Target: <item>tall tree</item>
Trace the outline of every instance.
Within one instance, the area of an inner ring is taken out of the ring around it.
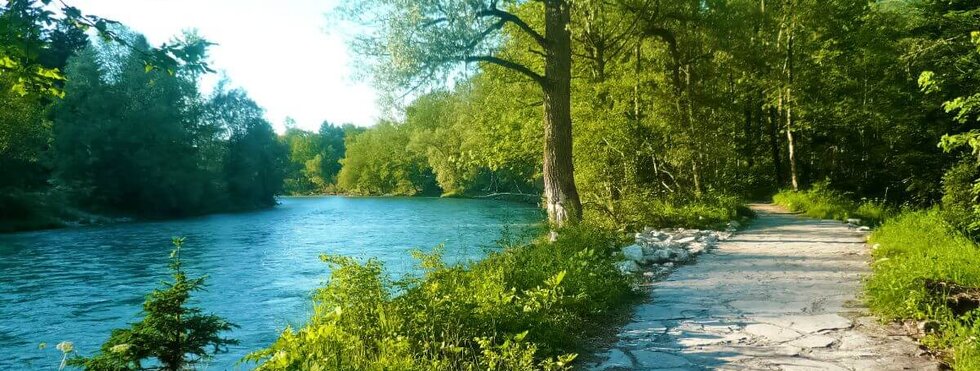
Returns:
[[[353,44],[359,51],[373,59],[376,74],[386,83],[412,88],[428,84],[438,78],[445,78],[460,73],[460,63],[479,63],[495,65],[519,73],[537,84],[543,96],[544,115],[543,174],[545,201],[550,221],[558,226],[581,219],[581,203],[575,183],[572,155],[571,84],[572,51],[570,27],[571,0],[546,0],[528,3],[515,0],[433,0],[416,1],[396,0],[372,0],[350,3],[343,13],[351,20],[373,27],[377,31],[357,39]],[[521,61],[496,54],[506,37],[531,38],[535,60]],[[530,19],[543,19],[543,33]]]

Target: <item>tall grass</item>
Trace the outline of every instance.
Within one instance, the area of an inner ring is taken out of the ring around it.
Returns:
[[[857,202],[838,192],[828,189],[825,184],[818,183],[811,189],[804,191],[783,190],[773,196],[773,202],[795,212],[800,212],[812,218],[843,220],[854,218],[861,219],[863,224],[873,226],[878,225],[894,213],[892,209],[880,202],[866,200]]]
[[[617,236],[596,228],[580,226],[560,231],[556,242],[541,241],[518,246],[510,246],[468,266],[444,264],[438,253],[415,255],[424,274],[399,280],[391,279],[376,259],[361,263],[349,258],[326,256],[322,258],[332,267],[331,280],[314,295],[315,312],[308,323],[299,329],[287,329],[273,345],[246,358],[259,363],[259,370],[323,369],[348,370],[536,370],[568,369],[578,353],[588,349],[588,341],[602,332],[612,318],[623,312],[638,295],[632,278],[622,275],[614,268]]]
[[[700,197],[666,197],[658,195],[637,194],[625,197],[610,204],[586,203],[585,213],[586,218],[608,229],[635,231],[647,227],[663,228],[676,227],[708,229],[723,229],[728,221],[743,217],[751,217],[753,213],[744,204],[739,197],[709,193]]]
[[[938,209],[907,212],[885,222],[870,236],[870,242],[879,245],[873,252],[874,261],[872,265],[873,273],[866,283],[866,300],[872,311],[886,320],[900,320],[907,319],[936,321],[939,329],[922,340],[924,344],[946,355],[956,369],[980,371],[980,310],[974,310],[962,315],[955,315],[944,303],[944,298],[928,291],[924,284],[926,280],[948,281],[968,286],[980,287],[980,247],[945,223],[941,217]]]

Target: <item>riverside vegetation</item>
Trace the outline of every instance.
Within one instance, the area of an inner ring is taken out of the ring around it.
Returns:
[[[444,266],[435,255],[419,255],[423,276],[398,280],[387,279],[380,264],[327,256],[333,279],[315,295],[316,313],[305,326],[285,331],[275,344],[248,357],[262,368],[315,367],[345,369],[425,368],[478,369],[566,368],[600,330],[586,325],[622,310],[633,296],[630,279],[617,274],[615,253],[623,235],[647,227],[719,227],[739,213],[741,200],[777,194],[774,201],[816,217],[858,219],[877,226],[874,274],[868,282],[868,304],[885,319],[932,320],[924,341],[960,369],[977,366],[977,310],[949,305],[950,293],[969,295],[976,288],[980,136],[980,5],[967,0],[862,2],[849,0],[569,1],[432,0],[415,2],[384,0],[346,1],[329,17],[330,24],[372,30],[350,43],[366,70],[387,93],[392,116],[367,129],[326,124],[315,134],[291,126],[278,138],[258,107],[242,90],[219,88],[208,98],[197,92],[210,44],[192,32],[156,48],[120,25],[64,4],[62,17],[41,9],[41,1],[15,0],[0,8],[0,102],[0,172],[22,176],[0,178],[0,219],[21,223],[63,212],[59,199],[85,210],[144,215],[182,215],[273,204],[275,194],[336,192],[363,195],[519,196],[541,201],[557,240],[508,247],[468,266]],[[81,29],[91,29],[108,41],[89,40]]]

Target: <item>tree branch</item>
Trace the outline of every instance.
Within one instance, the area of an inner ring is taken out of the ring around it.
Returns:
[[[518,72],[530,78],[543,87],[546,85],[546,81],[545,77],[535,72],[528,67],[515,62],[492,56],[468,56],[464,58],[464,62],[470,63],[471,62],[481,62],[493,64]]]
[[[485,17],[489,16],[496,17],[502,20],[513,24],[517,26],[522,30],[529,35],[541,46],[546,48],[549,43],[547,39],[519,17],[517,15],[492,7],[488,9],[477,12],[477,17]]]

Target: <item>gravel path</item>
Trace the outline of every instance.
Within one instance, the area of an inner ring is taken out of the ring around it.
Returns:
[[[758,216],[747,229],[720,244],[716,250],[699,257],[696,263],[678,268],[663,281],[652,285],[651,302],[637,307],[631,323],[620,330],[618,343],[599,358],[604,360],[592,368],[597,370],[642,369],[706,370],[935,370],[939,367],[911,340],[894,328],[878,324],[860,304],[861,278],[868,273],[869,250],[865,243],[865,234],[851,229],[839,222],[808,219],[789,214],[772,205],[752,205]]]

